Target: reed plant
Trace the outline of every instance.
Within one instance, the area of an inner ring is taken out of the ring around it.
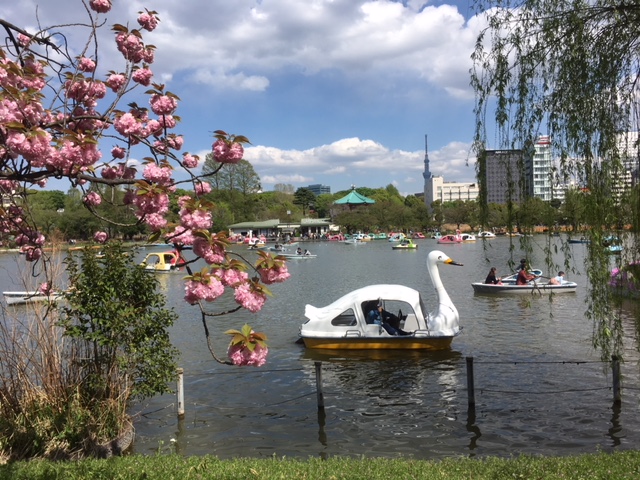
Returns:
[[[54,273],[49,262],[49,278],[67,276],[68,291],[58,303],[29,304],[18,308],[3,308],[0,329],[0,454],[9,460],[38,457],[57,459],[79,458],[87,455],[106,456],[119,452],[132,442],[133,430],[126,410],[132,398],[148,396],[166,391],[168,382],[175,378],[175,350],[170,344],[167,329],[177,316],[164,307],[164,297],[156,292],[156,280],[138,268],[119,246],[105,247],[105,255],[97,257],[94,250],[87,249],[80,258],[67,257]]]

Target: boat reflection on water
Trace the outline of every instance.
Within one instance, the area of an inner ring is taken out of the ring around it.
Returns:
[[[361,405],[361,397],[383,399],[385,405],[429,404],[434,401],[433,396],[438,396],[447,403],[459,395],[458,391],[467,382],[461,353],[452,350],[434,352],[414,351],[363,351],[337,350],[329,352],[320,352],[307,349],[302,355],[302,359],[321,363],[322,388],[332,396],[344,397],[339,402],[343,408],[362,408],[368,411],[375,406],[368,401]],[[305,370],[309,382],[315,385],[315,370],[309,363],[305,362],[308,366]],[[353,400],[345,404],[344,396],[353,396]],[[464,399],[456,399],[456,405],[460,400],[464,403]]]
[[[430,352],[424,351],[355,351],[351,350],[317,351],[306,349],[302,354],[306,380],[311,388],[316,388],[316,364],[320,363],[323,398],[328,411],[343,418],[352,418],[349,422],[334,423],[329,429],[325,430],[326,417],[323,408],[318,411],[319,441],[328,449],[337,449],[343,438],[352,438],[352,431],[366,428],[370,433],[369,438],[361,440],[364,447],[374,452],[384,444],[409,452],[422,448],[430,449],[437,448],[441,437],[448,435],[452,424],[462,414],[469,433],[468,447],[473,450],[480,433],[474,417],[470,424],[466,413],[466,375],[462,353],[450,350]],[[425,425],[430,432],[428,436],[424,436]]]

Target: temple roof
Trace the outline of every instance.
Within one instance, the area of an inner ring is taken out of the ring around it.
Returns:
[[[334,204],[349,205],[374,204],[375,200],[371,199],[360,194],[354,189],[344,197],[335,201]]]

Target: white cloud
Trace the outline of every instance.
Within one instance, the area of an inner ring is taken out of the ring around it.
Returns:
[[[345,138],[329,144],[302,151],[296,150],[282,150],[272,147],[257,146],[245,149],[245,159],[251,162],[260,177],[264,188],[268,191],[275,183],[289,183],[307,186],[303,183],[321,183],[335,186],[334,190],[346,189],[352,183],[373,188],[383,187],[391,183],[410,193],[423,190],[424,151],[416,151],[390,150],[377,142],[355,138]],[[473,181],[475,174],[474,166],[475,160],[469,158],[470,145],[459,142],[453,142],[440,149],[429,152],[430,170],[434,175],[442,175],[451,180],[464,181]]]
[[[452,181],[473,181],[474,175],[473,160],[468,159],[473,116],[468,72],[477,35],[487,22],[481,17],[466,18],[454,5],[429,5],[425,0],[190,0],[177,3],[173,0],[116,0],[105,24],[124,23],[135,29],[137,13],[147,7],[158,12],[161,22],[156,32],[144,33],[145,40],[157,46],[156,62],[151,66],[155,79],[182,98],[178,114],[185,120],[179,125],[189,148],[206,152],[212,142],[210,132],[217,128],[246,133],[252,140],[262,134],[262,144],[248,147],[245,156],[258,172],[266,189],[276,183],[292,183],[297,187],[312,183],[332,184],[333,192],[353,184],[378,188],[393,183],[402,192],[421,191],[424,151],[394,138],[417,138],[419,143],[425,130],[435,148],[429,152],[431,172]],[[80,0],[39,1],[37,14],[50,25],[87,21]],[[35,25],[36,2],[32,0],[8,3],[1,17],[18,25]],[[109,69],[122,70],[122,61],[115,49],[112,31],[107,27],[100,33],[101,62],[108,62]],[[86,45],[86,30],[70,35],[76,47]],[[441,111],[443,103],[455,113]],[[237,107],[242,94],[248,98]],[[225,95],[233,99],[224,105]],[[415,110],[409,118],[408,108]]]

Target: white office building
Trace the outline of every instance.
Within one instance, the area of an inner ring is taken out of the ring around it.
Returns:
[[[423,174],[424,182],[424,199],[426,206],[430,209],[432,203],[439,199],[442,202],[447,202],[459,200],[465,201],[476,200],[479,194],[479,189],[476,183],[450,182],[445,182],[444,177],[434,175],[430,172],[427,137],[425,134],[425,149],[424,170]]]
[[[553,198],[558,198],[554,195],[553,184],[553,166],[554,164],[552,156],[551,142],[549,136],[540,136],[535,144],[535,152],[532,164],[532,171],[533,177],[532,182],[533,192],[533,196],[539,198],[544,201],[549,201]]]

